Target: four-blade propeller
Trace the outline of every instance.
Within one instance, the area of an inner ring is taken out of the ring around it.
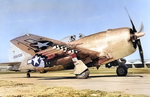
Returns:
[[[142,23],[141,26],[139,33],[138,31],[137,33],[137,31],[130,16],[126,8],[125,9],[129,17],[130,21],[132,25],[132,29],[130,30],[131,36],[131,40],[135,49],[136,49],[137,45],[139,49],[139,52],[141,59],[142,64],[144,65],[144,61],[143,50],[141,44],[140,37],[144,36],[146,34],[140,31],[142,31],[144,27]]]

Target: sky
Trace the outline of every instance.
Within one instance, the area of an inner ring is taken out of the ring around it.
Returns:
[[[9,53],[8,52],[10,45],[10,40],[16,37],[23,35],[27,33],[30,33],[50,38],[58,40],[70,35],[77,35],[80,33],[85,34],[83,35],[88,35],[102,31],[105,31],[109,29],[117,28],[122,27],[132,27],[127,14],[124,8],[125,7],[127,8],[137,30],[139,30],[141,25],[141,22],[143,22],[144,28],[143,32],[145,32],[145,36],[141,38],[142,45],[144,53],[144,58],[146,59],[150,59],[150,31],[149,33],[150,25],[150,0],[0,0],[0,62],[7,62]],[[136,59],[140,59],[140,57],[138,51],[138,49],[135,53],[127,57],[125,57],[129,60]]]

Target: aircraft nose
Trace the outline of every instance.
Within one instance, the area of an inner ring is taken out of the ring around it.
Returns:
[[[144,36],[146,34],[143,32],[137,32],[134,34],[138,37],[137,38]]]

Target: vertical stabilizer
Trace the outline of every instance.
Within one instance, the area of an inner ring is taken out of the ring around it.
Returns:
[[[10,44],[10,48],[8,54],[8,58],[9,62],[21,62],[25,57],[25,56],[29,55],[29,54],[21,50],[13,44],[11,42]]]

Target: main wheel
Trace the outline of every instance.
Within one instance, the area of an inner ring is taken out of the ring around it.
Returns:
[[[116,73],[117,71],[117,75],[120,76],[126,76],[128,72],[128,68],[124,65],[122,65],[118,67]]]
[[[76,78],[79,79],[84,79],[88,78],[90,73],[88,69],[86,70],[80,74],[76,74]]]

